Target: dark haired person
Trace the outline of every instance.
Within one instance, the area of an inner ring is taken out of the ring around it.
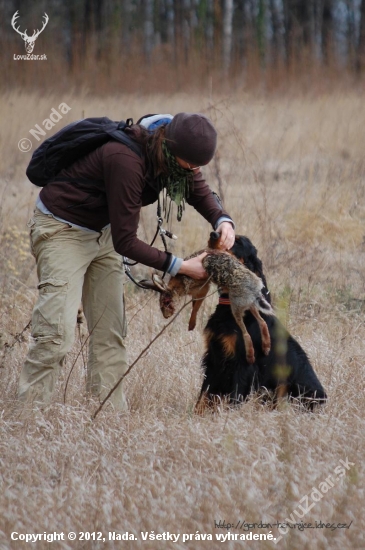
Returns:
[[[20,400],[41,405],[49,403],[56,383],[58,370],[73,343],[78,306],[82,302],[90,333],[87,375],[87,390],[102,400],[127,369],[127,359],[124,341],[126,330],[123,296],[123,272],[121,256],[173,275],[180,273],[198,279],[206,276],[200,256],[186,261],[147,245],[136,237],[141,207],[157,201],[160,192],[165,194],[164,207],[170,209],[172,200],[176,203],[178,220],[182,216],[185,202],[194,207],[222,236],[223,247],[228,250],[234,243],[234,226],[230,217],[219,205],[201,174],[200,167],[209,163],[215,152],[217,135],[211,121],[201,114],[180,113],[151,129],[147,119],[127,129],[128,135],[141,145],[143,153],[141,158],[126,145],[111,140],[58,173],[57,180],[46,185],[40,192],[33,217],[29,222],[32,252],[36,258],[39,296],[32,315],[32,341],[20,376],[18,396]],[[109,399],[117,410],[126,410],[126,402],[121,383]]]

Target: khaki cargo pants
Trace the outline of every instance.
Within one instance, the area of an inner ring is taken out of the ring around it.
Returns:
[[[50,215],[44,214],[37,209],[29,223],[32,252],[37,263],[39,297],[32,314],[32,339],[27,357],[20,376],[18,396],[20,400],[48,404],[54,390],[59,367],[74,341],[78,308],[82,301],[90,335],[86,390],[102,400],[127,369],[127,357],[123,339],[126,334],[126,326],[123,295],[123,284],[124,276],[121,256],[115,252],[112,242],[110,226],[99,233],[82,230],[56,220]],[[118,411],[127,409],[121,383],[111,396],[110,401]]]

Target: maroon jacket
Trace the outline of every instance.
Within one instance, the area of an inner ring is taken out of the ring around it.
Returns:
[[[142,264],[161,270],[167,270],[171,260],[171,254],[160,251],[137,238],[137,232],[141,207],[155,202],[158,197],[153,180],[147,171],[145,161],[125,145],[115,141],[110,141],[74,163],[68,168],[61,171],[56,181],[48,184],[41,190],[40,197],[45,206],[56,216],[81,226],[98,231],[110,223],[114,247],[118,253]],[[200,172],[194,176],[194,189],[187,201],[191,205],[214,227],[220,216],[230,217],[221,209]]]

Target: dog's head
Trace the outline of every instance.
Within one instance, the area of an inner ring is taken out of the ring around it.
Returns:
[[[262,281],[264,285],[262,292],[266,300],[271,304],[270,292],[267,287],[266,277],[263,272],[263,268],[262,263],[257,254],[257,250],[248,237],[240,235],[236,235],[235,239],[235,243],[229,251],[232,254],[250,270],[256,274]],[[211,232],[209,241],[208,242],[208,247],[214,249],[218,249],[220,248],[219,244],[220,234],[216,232]]]

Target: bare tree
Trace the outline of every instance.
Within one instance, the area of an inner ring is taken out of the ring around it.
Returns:
[[[166,28],[167,40],[172,44],[176,43],[175,42],[174,21],[175,16],[174,13],[174,4],[173,0],[166,0],[165,4],[166,16]]]
[[[350,68],[354,68],[356,65],[356,25],[355,20],[356,16],[355,13],[356,9],[354,4],[354,0],[346,0],[347,9],[346,34],[347,50],[348,64]]]
[[[121,47],[123,52],[130,53],[131,49],[132,35],[132,27],[133,7],[132,0],[124,0],[121,3],[121,8],[119,28],[120,38]]]
[[[222,57],[224,74],[227,75],[229,71],[231,61],[232,39],[233,39],[232,32],[232,26],[234,6],[233,0],[224,0],[223,15],[223,38],[222,42],[223,46]]]
[[[272,38],[272,58],[275,64],[276,60],[281,57],[282,51],[282,41],[281,37],[282,35],[282,29],[281,25],[279,8],[275,0],[270,0],[270,14],[271,18]]]
[[[333,7],[332,0],[323,0],[322,20],[321,29],[321,35],[322,57],[326,65],[330,63],[333,50],[333,32],[334,28],[333,13]]]
[[[207,0],[206,17],[205,36],[206,48],[208,52],[208,61],[212,60],[214,48],[214,0]]]
[[[358,72],[363,72],[365,64],[365,0],[361,0],[360,11],[359,35],[359,37],[357,52],[356,68]]]
[[[288,60],[297,59],[302,55],[304,49],[312,53],[315,40],[315,0],[283,0],[283,6],[285,33],[286,56]],[[324,0],[325,3],[332,0]]]
[[[144,25],[143,23],[144,31],[144,49],[145,57],[148,64],[151,60],[151,56],[154,44],[154,27],[153,18],[154,0],[144,0]]]
[[[182,32],[183,44],[184,58],[186,65],[189,60],[190,47],[191,35],[191,23],[190,18],[191,0],[182,0]]]

